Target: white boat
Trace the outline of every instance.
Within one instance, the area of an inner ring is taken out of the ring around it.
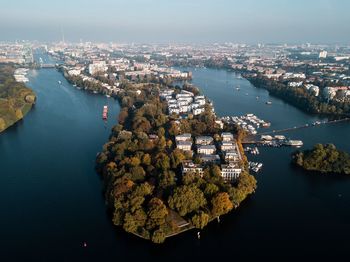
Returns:
[[[290,146],[296,146],[298,147],[303,146],[303,142],[300,140],[287,140],[285,143],[285,145]]]
[[[58,84],[62,84],[62,83],[59,79]]]

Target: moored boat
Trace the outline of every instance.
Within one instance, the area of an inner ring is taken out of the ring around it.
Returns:
[[[108,107],[106,104],[103,108],[103,112],[102,117],[104,120],[107,120],[108,116]]]

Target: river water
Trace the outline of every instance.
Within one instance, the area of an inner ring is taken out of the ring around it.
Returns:
[[[101,182],[94,170],[94,162],[96,154],[107,140],[112,126],[116,123],[119,107],[115,100],[75,89],[54,68],[29,71],[29,85],[37,93],[37,103],[32,111],[23,120],[0,135],[0,164],[1,168],[0,183],[0,261],[127,261],[202,260],[210,258],[223,258],[253,260],[269,258],[278,258],[285,260],[295,258],[334,258],[347,254],[350,214],[350,178],[306,174],[290,165],[291,148],[261,148],[261,154],[250,158],[264,163],[263,171],[256,175],[258,182],[257,192],[243,203],[238,210],[222,218],[221,223],[214,222],[202,231],[201,240],[197,240],[195,230],[167,240],[163,245],[155,245],[114,229],[107,214],[101,190]],[[221,70],[190,68],[194,76],[194,82],[214,103],[217,114],[221,116],[253,113],[272,123],[271,129],[278,129],[312,122],[319,119],[304,113],[280,100],[269,96],[265,90],[256,88],[234,73]],[[284,134],[289,137],[303,140],[306,148],[316,143],[334,142],[339,148],[350,151],[349,123],[340,123],[297,130]],[[109,119],[106,124],[101,120],[102,109],[105,104],[109,105]],[[273,101],[271,106],[266,106],[265,101]],[[240,84],[240,92],[234,89]],[[88,247],[82,247],[85,241]]]

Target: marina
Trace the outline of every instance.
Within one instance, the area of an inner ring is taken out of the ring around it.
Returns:
[[[258,134],[257,129],[270,127],[271,123],[263,120],[256,116],[256,115],[250,113],[242,116],[226,116],[221,118],[221,119],[224,123],[237,125],[247,132],[249,134],[254,135]]]
[[[253,171],[255,173],[257,173],[262,169],[263,165],[262,163],[256,162],[249,162],[248,165],[249,169]]]

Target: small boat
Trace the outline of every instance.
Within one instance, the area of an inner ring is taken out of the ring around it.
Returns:
[[[110,98],[110,95],[106,95],[107,98]]]
[[[271,101],[267,101],[266,103],[267,105],[271,105],[273,103]]]
[[[73,84],[73,87],[77,87],[77,85],[75,84]]]
[[[108,107],[106,104],[103,108],[103,112],[102,117],[104,120],[107,120],[108,116]]]
[[[62,84],[62,83],[59,79],[58,84]]]

